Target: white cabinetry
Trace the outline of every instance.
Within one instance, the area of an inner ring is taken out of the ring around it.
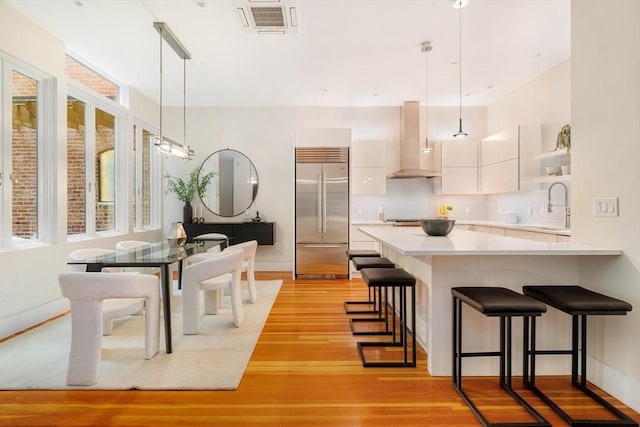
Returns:
[[[480,172],[480,192],[485,194],[513,192],[533,189],[534,177],[538,176],[538,165],[533,160],[533,154],[540,150],[541,130],[540,125],[518,125],[512,129],[500,132],[480,140]]]
[[[471,140],[463,141],[445,141],[439,143],[441,150],[441,168],[442,176],[434,178],[434,193],[439,194],[478,194],[478,145],[477,141]]]
[[[467,230],[478,232],[517,238],[546,242],[550,242],[567,243],[571,241],[570,236],[548,232],[533,231],[517,229],[510,227],[505,227],[473,224],[468,226]]]
[[[351,188],[352,194],[376,194],[380,195],[386,193],[386,141],[378,140],[353,140],[351,146]]]

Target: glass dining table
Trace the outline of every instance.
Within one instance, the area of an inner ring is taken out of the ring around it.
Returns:
[[[171,245],[166,240],[133,248],[128,251],[119,251],[81,260],[69,261],[68,264],[77,264],[86,265],[86,272],[99,272],[106,267],[156,267],[160,268],[161,276],[162,309],[163,311],[166,346],[166,353],[172,353],[171,314],[172,276],[170,277],[170,265],[178,262],[178,287],[181,288],[182,265],[184,259],[195,254],[205,252],[212,247],[218,245],[220,241],[200,241],[186,244],[181,248]]]

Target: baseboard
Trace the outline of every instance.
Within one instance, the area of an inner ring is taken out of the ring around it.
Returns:
[[[634,410],[640,413],[640,395],[637,391],[640,390],[640,383],[632,379],[629,375],[625,375],[596,359],[588,356],[587,365],[587,379],[592,383]]]
[[[0,340],[27,329],[52,318],[69,310],[69,301],[65,298],[61,298],[51,302],[35,307],[29,309],[25,311],[0,320]]]
[[[256,261],[256,271],[292,271],[292,266],[290,262],[260,262]]]

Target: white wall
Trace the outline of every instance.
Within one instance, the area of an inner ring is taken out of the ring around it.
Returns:
[[[488,134],[493,134],[520,124],[539,124],[541,128],[541,145],[526,150],[535,153],[555,150],[557,135],[563,125],[571,122],[571,61],[565,61],[534,79],[488,107],[487,118]],[[538,190],[487,196],[485,219],[495,221],[502,221],[500,211],[509,211],[517,214],[518,222],[532,224],[564,226],[564,213],[562,207],[556,207],[552,213],[547,213],[546,206],[548,184],[542,184]],[[531,158],[522,157],[520,162],[532,162],[535,169],[540,168],[540,162]],[[554,188],[553,193],[554,201],[564,196]],[[571,182],[567,184],[571,198]]]
[[[134,239],[155,241],[160,239],[160,232],[148,232],[132,234],[121,234],[107,238],[93,239],[68,243],[66,235],[67,210],[66,197],[66,96],[64,61],[65,48],[61,42],[38,27],[0,0],[0,50],[15,58],[57,78],[57,108],[60,113],[57,117],[57,139],[51,142],[56,160],[56,182],[51,184],[58,190],[55,203],[57,215],[53,232],[54,242],[43,244],[34,248],[14,250],[0,250],[0,286],[7,287],[7,298],[0,301],[0,339],[68,310],[67,300],[61,298],[57,280],[57,273],[70,270],[66,264],[66,257],[69,252],[82,247],[96,247],[113,248],[118,240]],[[147,107],[138,107],[137,112],[143,116],[152,116]]]
[[[590,354],[592,358],[591,380],[638,411],[640,407],[640,366],[638,359],[640,344],[637,332],[640,328],[640,240],[638,232],[638,219],[640,215],[640,169],[638,165],[640,158],[640,2],[623,0],[593,0],[588,2],[573,0],[572,5],[572,153],[573,190],[572,201],[574,211],[572,241],[623,249],[623,255],[612,259],[585,260],[581,266],[581,282],[585,286],[628,301],[635,309],[627,316],[613,316],[590,321]],[[592,198],[605,196],[619,196],[620,217],[595,217],[591,215]]]
[[[563,125],[571,122],[571,61],[566,61],[540,75],[490,106],[487,115],[487,124],[488,136],[519,124],[541,124],[542,130],[542,138],[541,151],[549,151],[555,148],[557,135]]]
[[[252,217],[257,209],[265,220],[276,222],[276,242],[274,246],[260,246],[257,255],[257,267],[262,270],[292,271],[294,214],[292,209],[294,192],[294,135],[297,128],[350,128],[353,140],[388,140],[387,155],[391,170],[398,167],[401,112],[401,106],[393,107],[348,107],[194,108],[187,109],[187,142],[195,149],[196,155],[191,163],[169,158],[164,164],[170,174],[186,177],[191,169],[199,166],[209,154],[224,148],[235,149],[247,155],[256,167],[259,179],[259,188],[256,202],[251,208]],[[430,132],[434,137],[450,138],[457,125],[458,109],[450,107],[430,107]],[[464,109],[465,130],[470,133],[469,138],[479,138],[486,133],[486,107],[476,107]],[[424,192],[411,192],[412,199],[403,199],[403,204],[415,207],[416,215],[427,215],[431,203],[436,211],[437,201],[426,200],[433,193],[431,181],[423,180]],[[182,135],[183,117],[182,108],[165,108],[166,113],[164,117],[168,137]],[[181,218],[181,203],[169,195],[165,201],[165,230],[171,222]],[[241,221],[242,217],[220,218],[207,211],[204,218],[208,221]],[[378,203],[395,207],[394,201],[374,201],[376,216]],[[403,186],[402,180],[390,186]],[[399,194],[408,194],[400,190]]]

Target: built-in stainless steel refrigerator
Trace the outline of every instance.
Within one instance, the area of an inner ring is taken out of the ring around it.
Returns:
[[[296,152],[296,188],[295,211],[296,241],[295,274],[296,278],[315,277],[343,278],[348,276],[348,260],[346,256],[349,238],[349,149],[345,147],[297,147]]]

